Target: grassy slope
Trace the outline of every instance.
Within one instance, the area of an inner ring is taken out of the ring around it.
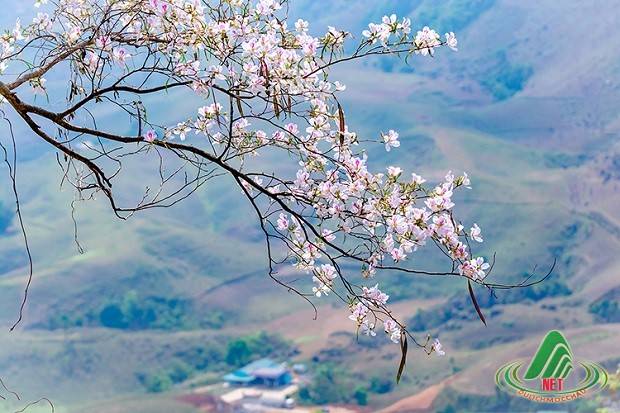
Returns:
[[[370,73],[367,68],[351,67],[337,75],[349,85],[344,108],[355,128],[369,132],[398,128],[404,144],[389,163],[406,165],[436,181],[449,169],[470,173],[475,190],[460,196],[464,213],[483,228],[486,240],[482,253],[499,252],[494,276],[498,281],[550,262],[550,246],[565,245],[565,254],[574,255],[579,264],[569,283],[577,292],[569,298],[548,301],[559,306],[556,313],[522,305],[510,305],[485,328],[476,322],[460,330],[441,333],[452,359],[427,358],[415,353],[401,385],[394,393],[373,399],[373,403],[385,405],[452,374],[454,368],[462,370],[453,386],[464,392],[492,393],[494,370],[516,354],[531,355],[543,333],[559,326],[566,333],[577,355],[599,361],[620,357],[613,343],[618,333],[617,325],[593,326],[586,305],[618,283],[617,272],[620,265],[613,252],[618,250],[617,180],[603,182],[600,173],[611,166],[600,150],[617,138],[619,121],[611,103],[618,94],[618,63],[611,52],[618,37],[605,36],[618,13],[606,2],[558,4],[550,2],[533,11],[516,1],[501,1],[460,33],[461,52],[419,64],[415,71],[422,74],[431,69],[444,73],[432,82],[422,75]],[[262,276],[262,246],[244,208],[225,182],[175,208],[173,215],[154,210],[123,223],[111,217],[102,202],[79,207],[77,214],[84,255],[78,254],[72,242],[72,223],[69,215],[71,194],[57,192],[58,175],[48,157],[48,162],[30,163],[21,168],[21,192],[37,271],[25,326],[46,318],[50,312],[69,311],[76,307],[132,288],[173,296],[192,297],[230,312],[236,325],[223,330],[231,335],[269,326],[297,340],[306,358],[325,345],[351,347],[351,339],[325,332],[352,331],[349,320],[328,308],[319,312],[319,321],[312,320],[312,309]],[[185,333],[123,333],[92,328],[71,332],[83,345],[80,353],[88,372],[66,365],[67,337],[61,332],[29,331],[11,335],[2,332],[2,364],[10,385],[21,390],[25,399],[48,395],[56,400],[97,399],[140,389],[130,372],[145,363],[160,363],[154,350],[148,357],[125,356],[181,343]],[[496,103],[474,83],[489,51],[481,46],[492,32],[491,50],[507,48],[512,59],[528,61],[535,71],[523,91],[507,101]],[[23,252],[17,231],[0,239],[0,248],[14,265],[0,280],[2,298],[0,316],[5,326],[14,320],[25,273]],[[361,358],[380,374],[391,375],[398,359],[396,349],[383,344],[380,356],[359,346],[339,362],[351,366]],[[559,153],[584,153],[591,159],[580,166],[566,169],[549,167],[545,160]],[[576,240],[563,239],[562,228],[573,222],[583,222],[586,229]],[[479,350],[472,348],[481,342],[516,333],[517,341]],[[364,13],[351,13],[347,2],[340,11],[347,14],[353,27]],[[417,304],[407,302],[397,305],[403,315],[413,315]],[[159,277],[137,277],[137,268],[157,269]],[[2,197],[8,203],[11,199],[6,179],[0,182]],[[425,149],[425,159],[410,156],[421,146]],[[595,26],[577,17],[592,16]],[[540,27],[546,46],[538,46]],[[554,276],[566,276],[560,265]],[[289,314],[291,308],[301,307],[295,316]],[[187,216],[199,224],[189,227]],[[428,158],[438,167],[429,167]]]

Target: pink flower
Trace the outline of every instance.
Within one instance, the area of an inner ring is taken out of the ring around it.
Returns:
[[[335,231],[326,230],[328,229],[323,229],[322,231],[322,235],[325,240],[329,242],[330,242],[337,238],[336,237],[333,233]]]
[[[403,259],[407,256],[404,252],[402,248],[394,248],[391,252],[390,254],[395,262],[398,262]]]
[[[108,36],[101,36],[96,39],[96,46],[101,49],[105,49],[109,46],[111,42]]]
[[[324,264],[319,268],[314,270],[314,275],[312,279],[318,285],[312,288],[314,294],[318,297],[325,295],[327,296],[333,287],[333,280],[337,275],[336,269],[332,265]],[[302,258],[307,261],[313,261],[313,257],[318,258],[320,255],[312,251],[313,248],[316,252],[316,247],[309,245],[310,251],[306,252]]]
[[[283,230],[287,230],[289,226],[289,223],[287,218],[285,214],[284,213],[280,213],[279,218],[277,221],[278,227],[278,229]]]
[[[389,299],[389,295],[385,294],[378,288],[378,284],[374,285],[376,286],[369,288],[364,286],[362,289],[363,296],[369,300],[375,306],[379,304],[385,305]]]
[[[484,262],[484,260],[482,257],[478,257],[464,262],[459,266],[459,270],[460,274],[470,278],[473,280],[482,280],[486,275],[485,271],[490,268],[489,264]]]
[[[350,320],[355,321],[356,321],[361,324],[364,318],[368,312],[369,310],[367,307],[360,302],[358,302],[354,309],[349,317]]]
[[[118,63],[121,67],[125,67],[126,63],[126,61],[132,56],[123,48],[115,48],[113,52],[113,57],[114,61]]]
[[[284,126],[285,130],[294,136],[296,136],[298,133],[298,128],[297,124],[291,123],[290,123]]]
[[[153,142],[157,137],[157,135],[155,131],[153,130],[148,130],[143,136],[144,140],[148,142]]]
[[[384,330],[390,337],[391,341],[395,343],[399,343],[401,336],[401,329],[400,327],[397,323],[390,319],[389,319],[384,322]]]
[[[467,246],[462,243],[463,242],[458,242],[457,246],[452,250],[452,257],[459,260],[466,259],[468,256],[467,250]]]

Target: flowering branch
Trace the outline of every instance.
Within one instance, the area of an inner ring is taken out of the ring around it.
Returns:
[[[382,269],[433,276],[456,276],[490,288],[509,287],[485,282],[492,266],[480,256],[472,255],[470,243],[484,241],[477,223],[467,230],[453,214],[453,192],[471,187],[467,174],[447,173],[443,181],[431,186],[415,172],[408,175],[398,166],[389,166],[383,171],[371,171],[367,164],[376,143],[389,152],[401,146],[397,131],[381,132],[379,139],[361,139],[348,127],[338,95],[346,86],[330,78],[331,67],[375,55],[432,56],[440,46],[457,50],[457,39],[451,31],[443,39],[428,26],[412,34],[410,19],[385,16],[380,24],[370,23],[353,52],[347,54],[352,35],[331,26],[322,37],[308,35],[308,23],[300,18],[289,30],[286,16],[280,10],[288,1],[221,0],[215,4],[193,0],[107,0],[103,6],[94,0],[56,0],[52,15],[40,12],[27,27],[19,23],[0,38],[0,96],[38,136],[62,153],[63,180],[73,185],[78,199],[87,199],[102,192],[117,215],[123,219],[142,209],[170,206],[186,198],[211,179],[222,174],[232,177],[251,205],[265,237],[270,277],[307,300],[316,309],[311,300],[332,293],[346,303],[358,331],[375,337],[380,324],[391,341],[400,344],[403,356],[398,375],[404,368],[408,338],[428,353],[444,354],[440,341],[419,343],[389,309],[388,296],[372,278]],[[125,159],[151,156],[154,152],[158,160],[159,183],[154,193],[148,187],[134,204],[120,205],[113,184],[121,181]],[[191,115],[178,114],[174,122],[153,115],[155,108],[175,91],[183,91],[188,102],[197,102]],[[411,257],[430,242],[446,256],[449,270],[433,272],[412,267]],[[49,99],[60,91],[47,87],[44,76],[60,76],[70,70],[65,94],[66,105],[46,107],[32,102],[29,91]],[[313,282],[312,291],[301,291],[275,277],[279,268],[286,262]],[[111,110],[138,127],[130,135],[100,124],[98,114]],[[283,161],[268,172],[258,155],[278,156]],[[342,263],[355,263],[360,269],[361,279],[342,270]]]

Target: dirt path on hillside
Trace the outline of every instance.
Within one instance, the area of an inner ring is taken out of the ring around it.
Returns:
[[[302,354],[302,358],[310,358],[321,350],[329,346],[330,339],[333,334],[340,331],[355,332],[355,323],[348,319],[348,312],[344,306],[337,305],[335,306],[322,306],[318,308],[317,320],[313,319],[314,312],[305,309],[277,319],[263,326],[268,331],[277,331],[296,342]],[[416,313],[418,309],[430,307],[445,302],[444,298],[428,300],[408,300],[395,303],[389,306],[395,317],[409,317]]]
[[[431,411],[432,404],[436,398],[446,386],[455,380],[457,376],[451,376],[438,384],[431,386],[416,394],[400,400],[397,402],[377,412],[379,413],[427,413]]]

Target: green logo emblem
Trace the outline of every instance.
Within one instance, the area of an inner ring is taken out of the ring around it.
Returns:
[[[607,384],[608,374],[602,367],[595,363],[574,358],[567,341],[559,331],[550,331],[543,340],[527,369],[522,376],[519,371],[527,362],[522,360],[517,360],[504,365],[496,374],[496,383],[501,389],[510,393],[515,393],[536,402],[566,402],[585,395],[588,391],[597,392]],[[569,375],[574,372],[572,378],[574,383],[567,383]]]

